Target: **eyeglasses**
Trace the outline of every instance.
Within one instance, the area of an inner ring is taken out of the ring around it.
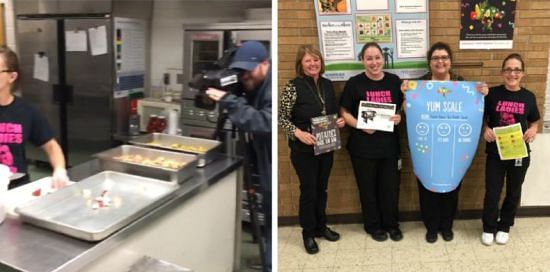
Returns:
[[[507,69],[503,69],[502,72],[508,74],[515,73],[513,74],[518,74],[523,72],[523,69],[515,68],[513,69],[509,68],[505,68]]]
[[[6,73],[14,72],[12,70],[4,69],[5,70],[0,70],[0,74],[1,73],[8,72]]]
[[[430,60],[435,62],[442,61],[448,61],[450,58],[451,57],[447,55],[445,56],[434,56],[430,58]]]

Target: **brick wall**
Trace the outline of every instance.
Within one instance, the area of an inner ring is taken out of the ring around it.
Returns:
[[[460,19],[460,0],[429,0],[430,42],[444,41],[450,44],[453,50],[455,60],[453,64],[455,72],[472,81],[485,81],[491,86],[501,83],[500,69],[502,61],[510,52],[519,52],[525,58],[527,74],[523,80],[523,85],[535,93],[541,114],[543,113],[544,95],[548,62],[548,53],[550,41],[550,0],[518,0],[515,21],[514,46],[513,50],[458,50]],[[294,77],[293,66],[297,47],[301,44],[312,44],[319,46],[313,0],[278,0],[278,68],[278,86],[279,93],[286,82]],[[335,161],[329,183],[329,196],[327,212],[329,215],[344,214],[359,214],[360,210],[357,189],[347,150],[343,149],[335,153]],[[281,129],[278,129],[278,213],[279,217],[298,216],[299,182],[289,159],[289,151],[286,138]],[[460,193],[459,210],[482,210],[484,187],[484,144],[480,143],[476,157],[464,179]],[[419,210],[417,189],[409,154],[404,150],[402,155],[403,163],[401,182],[400,211],[415,211]],[[335,87],[338,99],[342,91],[344,82],[336,82]],[[341,133],[344,143],[349,133],[345,128]],[[402,135],[402,145],[406,144],[405,135]]]

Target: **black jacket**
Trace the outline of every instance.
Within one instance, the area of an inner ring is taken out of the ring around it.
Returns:
[[[259,173],[263,189],[267,191],[271,191],[271,150],[272,138],[271,134],[272,114],[271,81],[271,66],[266,77],[260,87],[254,91],[250,97],[240,97],[233,94],[226,95],[220,102],[220,106],[228,111],[228,117],[233,124],[242,131],[247,132],[253,137],[251,143],[255,153]]]
[[[320,99],[324,100],[325,115],[337,113],[337,106],[334,89],[331,81],[320,76],[316,86],[314,79],[306,76],[307,77],[298,77],[289,82],[295,86],[296,94],[296,99],[291,112],[290,121],[298,128],[303,131],[311,132],[311,118],[321,116],[323,107]],[[289,147],[294,151],[313,153],[313,146],[307,145],[298,140],[294,138],[289,138]]]

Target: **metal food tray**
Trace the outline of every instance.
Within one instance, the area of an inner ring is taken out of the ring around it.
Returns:
[[[93,155],[100,160],[100,167],[104,170],[109,170],[126,173],[174,182],[178,183],[182,183],[186,180],[194,176],[197,163],[197,156],[178,152],[173,152],[130,145],[122,145]],[[178,169],[160,167],[131,162],[123,161],[114,158],[124,155],[139,155],[151,159],[161,157],[179,162],[185,163],[185,165]]]
[[[182,136],[172,135],[160,133],[153,133],[141,136],[129,141],[129,143],[137,145],[174,151],[194,154],[198,154],[198,160],[197,167],[204,167],[214,159],[216,153],[221,152],[222,144],[220,141]],[[196,150],[190,150],[170,147],[175,144],[186,145],[198,147],[201,146],[205,148],[205,152],[200,152]]]
[[[17,208],[16,211],[23,221],[70,236],[89,241],[96,241],[101,240],[155,208],[174,196],[177,185],[158,180],[110,171],[104,171],[50,194],[37,199]],[[106,189],[111,200],[111,206],[94,209],[92,207],[96,197],[100,196]]]

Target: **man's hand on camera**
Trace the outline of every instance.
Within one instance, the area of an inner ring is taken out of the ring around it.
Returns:
[[[214,100],[215,101],[219,101],[228,93],[226,92],[218,89],[212,88],[208,88],[206,91],[206,93],[210,99]]]

